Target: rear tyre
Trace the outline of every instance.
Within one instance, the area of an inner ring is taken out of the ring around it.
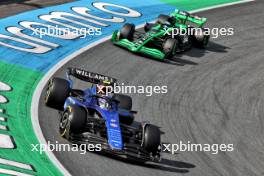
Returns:
[[[54,77],[56,78],[53,78],[49,81],[48,86],[46,92],[45,100],[45,104],[50,107],[53,108],[60,110],[63,110],[63,106],[67,97],[68,97],[71,89],[70,88],[69,83],[67,80]]]
[[[117,100],[119,102],[118,107],[122,109],[129,110],[129,112],[132,108],[132,98],[129,96],[121,94],[114,94],[113,97],[113,99]]]
[[[155,24],[151,23],[146,23],[144,26],[144,31],[147,32],[151,30],[151,28],[155,26]]]
[[[160,143],[161,141],[161,136],[159,128],[153,125],[149,124],[148,123],[145,127],[145,128],[143,136],[143,148],[149,152],[156,153],[158,152]]]
[[[176,21],[177,20],[173,17],[167,15],[161,14],[160,14],[157,19],[156,23],[163,24],[170,23],[168,24],[174,25]]]
[[[129,116],[123,116],[119,115],[119,119],[120,123],[127,125],[131,125],[134,121],[134,116],[133,115]]]
[[[200,48],[206,48],[208,45],[210,37],[210,35],[206,34],[205,28],[204,30],[203,28],[201,32],[197,32],[194,36],[193,38],[194,42],[195,45]]]
[[[136,25],[127,23],[121,28],[120,33],[120,39],[125,39],[132,40],[134,36],[135,30],[135,26]]]
[[[87,117],[87,113],[85,109],[76,105],[69,105],[63,113],[60,122],[60,135],[64,137],[67,133],[80,133],[83,131],[86,121]],[[67,131],[68,130],[70,131]]]
[[[132,108],[132,98],[129,96],[121,94],[114,94],[113,97],[113,99],[117,100],[119,102],[118,107],[118,108],[123,109],[130,111]],[[124,116],[120,115],[119,116],[120,123],[128,125],[131,125],[134,121],[134,116],[132,115],[128,116]]]
[[[163,47],[163,51],[165,55],[165,59],[170,59],[174,57],[172,56],[175,56],[177,50],[178,44],[178,40],[173,38],[168,38],[164,43]]]

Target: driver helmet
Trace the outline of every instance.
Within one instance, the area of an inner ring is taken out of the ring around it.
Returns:
[[[102,98],[98,98],[98,105],[103,109],[108,109],[109,108],[109,104],[106,99]]]

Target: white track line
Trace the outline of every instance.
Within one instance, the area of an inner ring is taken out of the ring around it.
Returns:
[[[4,125],[0,125],[0,130],[3,130],[8,131],[8,127]]]
[[[11,136],[4,134],[0,134],[0,149],[14,149],[15,147],[15,145],[14,144]]]
[[[3,117],[0,116],[0,121],[6,122],[7,119]]]
[[[29,165],[22,163],[18,162],[5,159],[0,158],[0,164],[12,166],[24,169],[33,171],[33,167],[32,169],[31,165]]]
[[[59,62],[50,69],[41,80],[37,86],[33,95],[31,106],[31,117],[34,130],[35,133],[38,139],[41,144],[47,144],[47,142],[44,137],[39,123],[38,109],[41,93],[49,79],[54,75],[56,71],[60,69],[61,67],[74,58],[86,51],[104,42],[105,42],[111,38],[111,36],[108,36],[95,42],[77,51],[76,51]],[[69,176],[71,175],[64,167],[52,152],[47,151],[46,153],[49,158],[60,170],[65,176]],[[214,6],[191,11],[189,12],[194,13],[219,8],[233,5],[238,4],[254,1],[255,0],[242,0],[244,1],[239,1],[237,2]],[[137,28],[141,28],[145,25],[143,24],[137,26]]]
[[[8,85],[2,82],[0,82],[0,91],[11,91],[11,87]]]
[[[6,97],[5,97],[1,95],[0,96],[0,103],[2,104],[7,103],[7,101]]]
[[[0,173],[11,175],[16,176],[34,176],[30,174],[27,174],[15,171],[11,170],[3,169],[0,168]]]

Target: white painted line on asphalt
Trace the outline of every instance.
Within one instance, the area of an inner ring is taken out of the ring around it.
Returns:
[[[15,171],[11,170],[3,169],[0,168],[0,173],[5,174],[16,176],[34,176],[30,174],[27,174]]]
[[[4,149],[11,149],[15,148],[13,141],[11,136],[4,134],[0,134],[0,150],[1,148]]]
[[[4,110],[2,109],[0,109],[0,113],[4,113]]]
[[[5,159],[0,158],[0,164],[12,166],[19,168],[20,168],[33,171],[33,169],[31,165],[26,164],[18,162]]]
[[[35,133],[38,139],[41,144],[47,144],[47,142],[44,137],[39,123],[38,109],[41,93],[49,79],[53,76],[52,75],[64,65],[71,60],[84,52],[112,38],[110,37],[112,36],[108,36],[95,42],[77,51],[76,51],[64,59],[59,62],[50,69],[41,80],[37,86],[33,95],[31,106],[31,117],[34,130]],[[47,155],[50,159],[60,170],[64,175],[69,176],[71,175],[64,167],[52,152],[46,152]],[[244,0],[239,2],[224,4],[222,5],[218,5],[206,8],[190,11],[190,13],[194,13],[204,11],[210,10],[212,9],[224,7],[242,3],[254,1],[255,0]],[[135,28],[140,28],[144,27],[144,24],[140,24]]]

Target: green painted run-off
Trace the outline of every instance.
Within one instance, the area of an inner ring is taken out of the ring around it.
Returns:
[[[0,116],[7,118],[7,122],[3,122],[9,129],[9,131],[2,131],[1,129],[1,134],[8,134],[14,137],[14,141],[17,149],[0,149],[0,158],[3,158],[23,163],[32,165],[35,170],[35,172],[28,171],[26,170],[8,166],[4,165],[0,165],[0,168],[10,169],[25,173],[36,175],[45,176],[60,175],[60,172],[54,167],[45,154],[40,155],[38,152],[32,152],[31,144],[37,144],[39,143],[34,133],[31,121],[31,105],[32,95],[36,87],[43,75],[39,73],[13,65],[7,64],[0,61],[0,81],[12,86],[12,91],[6,92],[1,92],[1,94],[8,98],[9,102],[5,104],[0,104],[0,108],[6,110],[6,112]]]

